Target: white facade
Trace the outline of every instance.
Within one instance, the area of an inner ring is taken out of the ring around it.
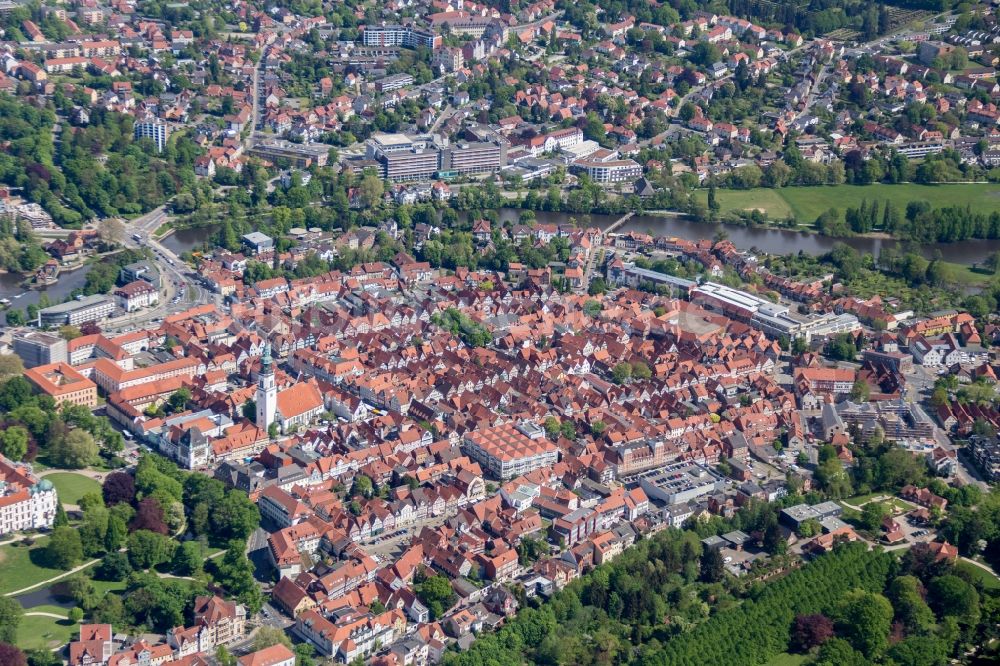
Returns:
[[[277,401],[277,387],[272,364],[270,343],[265,348],[261,371],[258,378],[258,387],[256,397],[256,426],[266,431],[275,420]]]
[[[169,128],[165,123],[155,120],[145,120],[136,123],[134,127],[134,133],[136,141],[142,138],[150,138],[156,146],[158,151],[162,152],[166,145],[167,140],[169,136]]]
[[[14,463],[0,455],[0,535],[23,530],[51,528],[55,517],[58,499],[56,491],[51,482],[35,477],[28,466]]]

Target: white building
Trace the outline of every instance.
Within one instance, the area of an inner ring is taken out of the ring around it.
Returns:
[[[258,378],[258,387],[256,395],[256,423],[259,428],[266,431],[275,420],[277,404],[277,390],[271,354],[271,345],[267,342],[262,360],[262,366]]]
[[[135,123],[134,128],[134,136],[136,140],[143,138],[150,138],[156,146],[158,151],[162,152],[165,147],[170,133],[169,128],[166,123],[154,119],[150,119]]]
[[[51,528],[55,519],[58,497],[52,483],[44,479],[38,479],[27,465],[16,463],[0,455],[0,535],[23,530]]]
[[[117,288],[114,292],[114,296],[117,304],[127,312],[131,312],[157,304],[159,301],[159,294],[156,288],[150,283],[143,280],[138,280]]]

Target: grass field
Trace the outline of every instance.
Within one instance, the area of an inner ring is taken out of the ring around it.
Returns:
[[[830,208],[835,208],[843,212],[849,207],[858,207],[863,200],[884,202],[890,200],[902,213],[911,200],[928,200],[934,207],[961,206],[969,205],[976,211],[990,213],[1000,208],[1000,184],[985,183],[981,184],[949,184],[935,185],[901,184],[894,185],[880,184],[864,186],[847,185],[829,186],[789,187],[773,190],[763,188],[748,190],[717,190],[717,196],[723,212],[762,209],[770,219],[782,219],[791,214],[803,225],[811,225],[819,215]],[[707,191],[703,190],[699,193],[707,202]]]
[[[956,568],[968,573],[973,580],[981,581],[985,589],[990,590],[996,590],[1000,589],[1000,579],[986,571],[968,562],[959,560],[956,565]]]
[[[66,619],[58,620],[54,618],[41,616],[24,616],[17,631],[17,646],[23,649],[53,648],[64,645],[78,634],[79,625]]]
[[[0,569],[3,573],[0,577],[0,594],[4,594],[21,589],[64,573],[63,571],[42,566],[37,563],[41,558],[42,550],[48,538],[43,537],[35,540],[35,544],[31,548],[18,544],[10,544],[0,547]]]
[[[785,653],[781,653],[766,663],[765,666],[798,666],[807,660],[807,655],[802,655]]]
[[[66,504],[76,505],[85,494],[95,492],[101,494],[101,485],[96,481],[86,476],[71,472],[60,472],[47,475],[44,478],[52,482],[56,489],[61,503]]]

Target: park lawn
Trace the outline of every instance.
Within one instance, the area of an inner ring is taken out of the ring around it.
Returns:
[[[90,579],[98,595],[102,597],[110,593],[120,593],[125,591],[127,587],[127,583],[124,581],[105,581]],[[92,574],[94,570],[90,569],[87,573]]]
[[[769,660],[765,666],[798,666],[806,661],[808,655],[802,655],[786,653],[782,653]]]
[[[969,287],[980,287],[988,284],[996,279],[996,275],[985,269],[942,261],[945,271],[945,279],[950,284]]]
[[[97,481],[81,474],[70,472],[57,472],[45,476],[56,488],[61,504],[77,505],[84,494],[93,493],[101,494],[101,486]]]
[[[64,571],[41,566],[32,561],[33,552],[37,561],[42,554],[41,550],[47,541],[46,536],[35,539],[35,544],[30,548],[20,544],[10,544],[0,547],[0,595],[25,588],[35,584],[65,573]]]
[[[717,197],[722,212],[733,211],[750,211],[758,209],[765,213],[770,219],[783,219],[793,214],[792,208],[783,197],[780,190],[759,188],[751,190],[737,190],[717,189]],[[815,220],[815,216],[809,220],[801,219],[798,222],[811,224]],[[707,203],[707,193],[704,199]]]
[[[975,581],[981,581],[985,589],[990,590],[996,590],[1000,589],[1000,579],[977,566],[965,561],[959,560],[956,564],[956,568],[968,573],[971,578]]]
[[[79,631],[79,625],[67,619],[58,620],[54,618],[41,616],[23,616],[18,628],[16,642],[17,646],[23,649],[38,649],[45,648],[50,649],[64,645],[77,636]]]
[[[858,207],[863,200],[884,202],[891,201],[902,214],[910,201],[923,200],[930,201],[933,207],[964,206],[969,205],[977,212],[990,213],[1000,208],[1000,184],[991,183],[925,185],[907,183],[903,184],[876,184],[864,186],[853,185],[790,187],[775,189],[727,190],[718,188],[717,195],[722,212],[763,209],[770,219],[783,219],[792,214],[802,226],[810,226],[821,213],[835,207],[842,213],[849,207]],[[707,190],[700,190],[701,202],[707,202]]]
[[[841,504],[848,504],[859,508],[876,498],[881,497],[891,498],[890,494],[884,491],[878,491],[862,495],[858,495],[848,498],[842,499]]]

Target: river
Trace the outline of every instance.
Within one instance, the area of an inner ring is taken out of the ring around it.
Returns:
[[[877,256],[882,248],[903,245],[899,241],[879,238],[857,237],[838,239],[817,234],[786,230],[718,223],[702,223],[677,215],[644,215],[631,218],[618,232],[637,230],[659,236],[674,236],[690,240],[712,238],[721,230],[741,249],[755,249],[770,254],[786,254],[802,252],[813,255],[820,255],[830,251],[836,243],[842,242],[861,252]],[[922,252],[930,259],[938,250],[945,261],[968,265],[983,262],[990,255],[1000,249],[1000,240],[971,240],[958,242],[922,245]],[[178,255],[196,248],[213,235],[218,226],[178,229],[160,243]],[[557,212],[535,211],[537,222],[563,224],[574,218],[579,226],[595,226],[606,228],[616,220],[618,216],[561,213]],[[517,222],[522,211],[518,209],[505,208],[499,210],[500,220],[507,222]],[[49,289],[58,289],[66,295],[77,286],[82,286],[85,273],[81,271],[78,283],[66,290],[62,284],[64,278],[60,277],[60,284]],[[52,296],[53,303],[62,299]],[[17,303],[22,308],[28,303]]]
[[[861,252],[877,256],[882,248],[900,246],[899,240],[863,237],[838,239],[810,233],[718,223],[702,223],[676,215],[632,217],[618,232],[625,232],[634,230],[664,236],[674,236],[690,240],[711,238],[721,231],[741,249],[754,249],[771,254],[786,254],[802,252],[813,255],[823,254],[831,250],[836,243],[843,242]],[[0,298],[11,299],[11,307],[25,311],[29,304],[38,304],[42,292],[47,293],[51,304],[60,303],[75,290],[84,286],[89,265],[74,270],[62,272],[57,282],[42,289],[29,289],[23,286],[24,276],[13,274],[0,274]],[[930,259],[938,251],[944,260],[958,264],[970,265],[984,262],[989,256],[1000,249],[1000,240],[971,240],[958,242],[922,245],[922,253]],[[178,255],[197,247],[210,238],[217,226],[177,230],[160,243]],[[555,212],[535,211],[537,222],[563,224],[574,218],[579,226],[597,226],[606,229],[618,216],[559,213]],[[505,208],[499,211],[500,219],[506,222],[517,222],[522,210]]]
[[[218,230],[218,225],[211,225],[203,227],[178,229],[159,242],[160,244],[178,256],[184,252],[193,250],[211,237]]]
[[[766,253],[779,255],[803,252],[813,255],[828,253],[838,241],[844,243],[861,252],[877,256],[881,249],[903,245],[897,240],[866,237],[834,238],[812,233],[720,223],[697,222],[689,218],[675,215],[644,215],[631,217],[617,232],[639,231],[650,233],[655,236],[673,236],[689,240],[712,238],[721,230],[740,249],[756,249]],[[1000,240],[970,240],[958,242],[922,245],[923,252],[929,259],[939,250],[943,260],[968,265],[982,262],[991,254],[1000,249]],[[595,226],[606,229],[619,217],[604,215],[575,215],[566,213],[535,211],[535,218],[537,222],[561,224],[575,218],[579,226]],[[501,209],[500,220],[516,222],[522,211],[518,209]]]
[[[38,304],[42,293],[46,293],[51,304],[60,303],[76,289],[83,289],[90,266],[86,265],[70,271],[61,271],[57,283],[37,289],[30,289],[23,285],[27,276],[9,273],[0,274],[0,298],[8,298],[11,302],[10,307],[26,311],[27,305]]]

